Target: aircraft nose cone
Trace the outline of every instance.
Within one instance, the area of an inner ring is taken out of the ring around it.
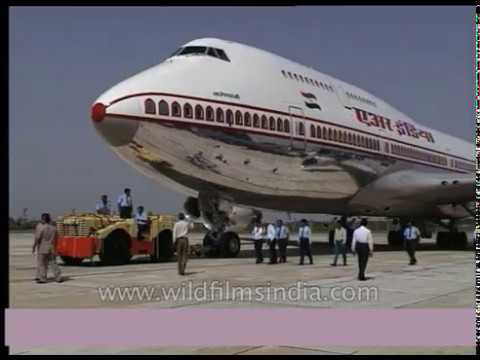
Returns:
[[[97,101],[91,106],[91,118],[96,130],[109,145],[116,147],[127,145],[133,140],[139,127],[139,122],[126,116],[121,117],[113,113],[116,111],[114,109],[112,114],[107,110],[107,106],[102,103]]]
[[[93,122],[99,123],[105,118],[106,112],[106,107],[103,103],[97,102],[91,108],[91,118]]]

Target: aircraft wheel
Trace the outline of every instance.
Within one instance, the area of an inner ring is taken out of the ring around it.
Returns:
[[[222,235],[220,239],[220,243],[222,250],[222,256],[229,258],[232,258],[237,256],[240,251],[240,239],[236,233],[232,232],[227,232],[223,234]]]
[[[103,265],[120,265],[128,263],[131,257],[129,243],[130,245],[130,237],[125,231],[121,230],[115,230],[105,238],[103,242],[103,248],[100,254],[100,259]]]
[[[172,259],[174,253],[173,236],[171,230],[162,230],[153,240],[153,250],[151,256],[151,260],[154,262],[164,262],[168,261]]]

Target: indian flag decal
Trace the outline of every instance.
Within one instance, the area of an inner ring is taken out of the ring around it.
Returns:
[[[311,109],[316,109],[321,110],[321,108],[319,104],[317,103],[317,99],[315,95],[312,93],[302,92],[301,90],[300,94],[305,98],[305,106],[306,106]]]

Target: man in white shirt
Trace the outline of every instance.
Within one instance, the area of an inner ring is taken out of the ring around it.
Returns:
[[[189,231],[193,228],[193,223],[186,221],[184,213],[178,213],[178,220],[175,224],[173,230],[173,239],[176,245],[177,258],[178,262],[178,272],[181,276],[185,275],[185,270],[188,258],[188,253],[189,245],[187,236]]]
[[[367,227],[367,219],[362,219],[359,227],[355,230],[353,234],[352,245],[352,253],[358,255],[359,271],[358,276],[358,280],[363,281],[367,280],[365,276],[365,272],[368,261],[368,257],[373,255],[373,238],[371,232]]]
[[[343,255],[343,265],[345,266],[347,265],[346,256],[346,250],[347,232],[345,228],[342,224],[340,220],[338,221],[337,221],[334,233],[335,255],[334,260],[331,266],[336,266],[337,264],[338,257],[340,253]]]
[[[409,221],[409,222],[403,233],[404,241],[404,245],[407,252],[410,258],[409,266],[410,265],[415,265],[417,262],[415,255],[416,246],[417,242],[420,237],[420,232],[418,228],[413,225],[412,221]]]
[[[254,242],[256,258],[256,263],[263,263],[263,255],[262,251],[263,243],[265,235],[265,230],[263,225],[259,221],[255,223],[252,233],[252,238]]]
[[[304,257],[306,254],[309,258],[309,260],[311,265],[313,264],[313,260],[311,252],[311,243],[310,245],[311,230],[306,219],[302,219],[298,234],[300,250],[300,260],[299,265],[304,265]]]
[[[111,215],[110,203],[109,203],[107,195],[102,195],[101,197],[101,201],[96,204],[96,213],[100,215]]]
[[[276,233],[276,229],[274,225],[270,223],[267,227],[267,239],[269,247],[269,253],[270,259],[269,264],[277,264],[277,257],[276,246],[277,240]]]
[[[131,218],[132,216],[133,205],[132,203],[131,190],[128,188],[126,188],[123,194],[119,196],[117,202],[119,214],[121,218]]]
[[[286,257],[288,241],[289,236],[289,232],[288,227],[284,225],[282,220],[278,219],[280,220],[277,220],[276,235],[278,243],[279,251],[279,263],[286,263]]]
[[[148,231],[149,227],[149,221],[147,213],[144,211],[144,207],[140,205],[137,209],[137,212],[135,216],[135,219],[137,227],[137,239],[139,240],[143,240],[144,236],[143,235]]]

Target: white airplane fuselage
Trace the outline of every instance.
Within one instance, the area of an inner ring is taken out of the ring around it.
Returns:
[[[391,216],[464,217],[467,213],[454,205],[473,201],[474,193],[468,186],[474,170],[474,147],[471,143],[423,126],[372,94],[357,87],[271,53],[234,42],[208,38],[195,40],[182,46],[179,52],[160,64],[131,77],[108,90],[98,98],[92,108],[92,118],[97,129],[117,154],[145,174],[191,196],[209,192],[238,205],[293,212]],[[228,58],[218,51],[209,48],[221,49]]]

